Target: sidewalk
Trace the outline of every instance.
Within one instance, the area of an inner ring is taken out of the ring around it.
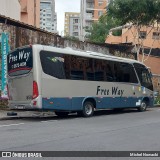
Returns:
[[[42,117],[44,118],[51,117],[55,116],[54,112],[47,112],[33,111],[29,111],[17,110],[1,109],[0,110],[0,120],[9,120],[14,119],[29,118],[42,118]]]

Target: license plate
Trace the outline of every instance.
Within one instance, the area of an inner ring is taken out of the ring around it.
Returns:
[[[18,109],[24,109],[26,107],[23,105],[19,105],[15,107]]]

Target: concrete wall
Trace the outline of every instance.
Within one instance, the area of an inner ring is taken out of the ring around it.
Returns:
[[[64,43],[63,47],[68,47],[72,48],[76,50],[81,50],[90,51],[97,52],[105,54],[109,54],[109,50],[106,46],[102,46],[90,43],[78,41],[73,41],[65,39],[64,40],[63,44]]]
[[[160,75],[160,58],[159,57],[149,56],[149,57],[148,59],[146,54],[144,57],[144,61],[146,58],[146,62],[145,60],[144,63],[147,67],[151,68],[152,73],[155,74]],[[142,54],[140,54],[139,56],[140,62],[142,59]]]
[[[0,14],[3,15],[4,15],[11,18],[16,20],[20,20],[20,11],[21,9],[20,4],[18,0],[0,0]]]
[[[82,50],[89,51],[97,52],[107,54],[109,53],[109,51],[107,47],[102,45],[98,45],[90,43],[77,41],[73,41],[66,39],[63,38],[54,34],[46,33],[38,31],[33,31],[31,30],[18,27],[15,26],[2,24],[0,22],[0,30],[4,29],[2,30],[8,32],[9,32],[9,42],[11,50],[16,49],[14,48],[20,47],[25,45],[34,44],[40,44],[54,46],[63,48],[68,47],[78,50]]]

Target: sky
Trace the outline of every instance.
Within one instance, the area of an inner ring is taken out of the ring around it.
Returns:
[[[64,16],[65,12],[80,12],[80,0],[55,0],[55,10],[57,13],[57,30],[59,31],[59,35],[63,35],[64,33]]]

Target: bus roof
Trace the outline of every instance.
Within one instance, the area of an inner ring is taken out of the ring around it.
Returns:
[[[81,51],[70,48],[69,47],[65,48],[60,48],[51,46],[43,45],[32,45],[34,46],[40,48],[38,47],[42,48],[43,46],[43,50],[51,51],[54,52],[52,51],[59,53],[67,54],[72,55],[76,55],[80,56],[93,58],[100,59],[104,59],[108,60],[106,59],[113,61],[117,61],[131,63],[139,63],[144,65],[144,64],[136,60],[132,59],[119,57],[111,55],[109,55],[101,53],[89,51]]]
[[[141,64],[145,66],[144,64],[136,60],[132,59],[119,57],[111,55],[101,53],[90,51],[82,51],[73,49],[68,47],[64,48],[60,48],[51,46],[36,44],[32,45],[30,45],[21,47],[19,48],[31,47],[31,46],[41,50],[44,50],[52,52],[61,53],[71,55],[73,55],[92,58],[99,59],[103,59],[112,61],[116,61],[130,63],[137,63]],[[11,50],[10,54],[12,52]]]

